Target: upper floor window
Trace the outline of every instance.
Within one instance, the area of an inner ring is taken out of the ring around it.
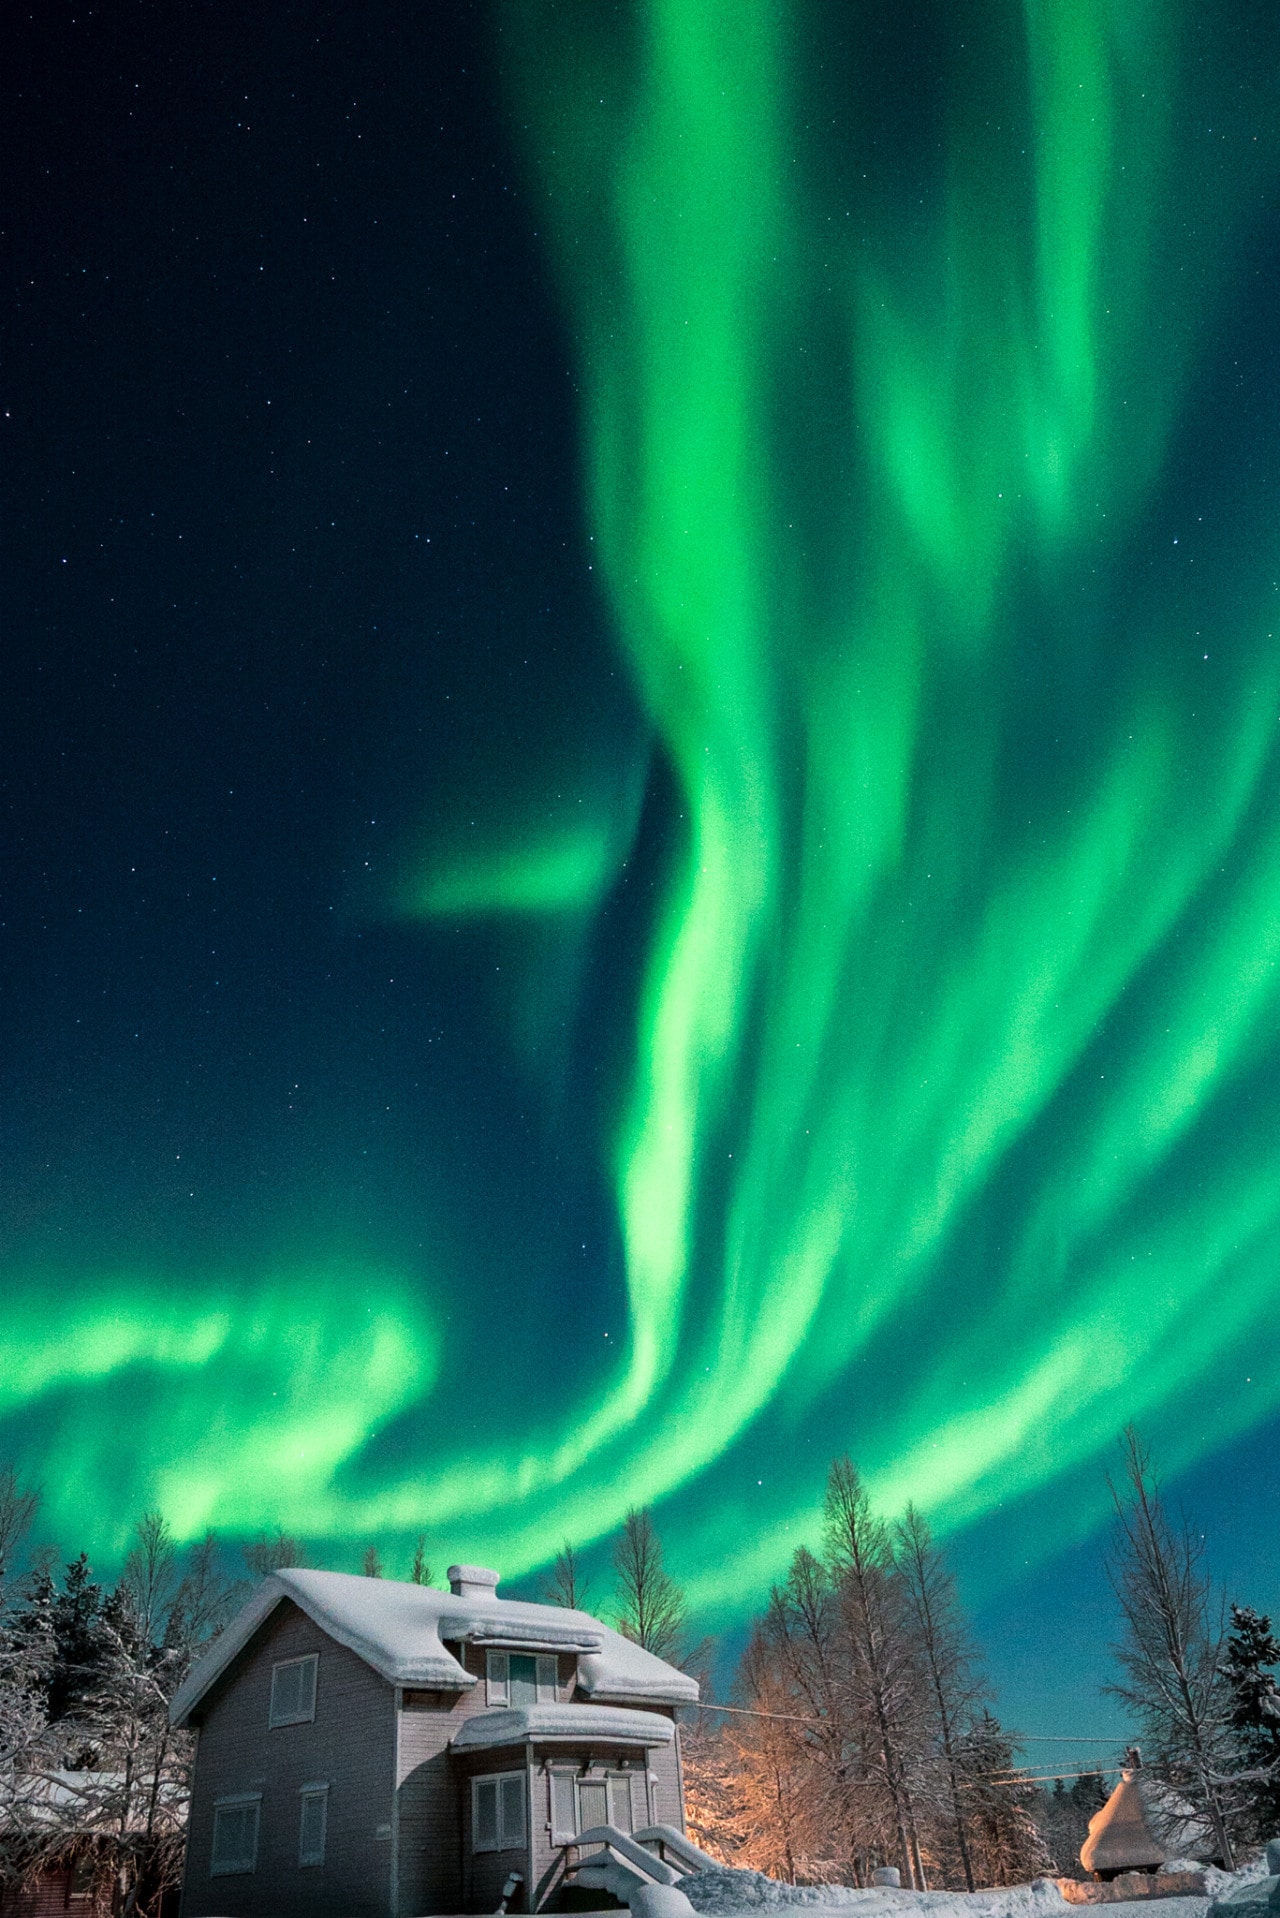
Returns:
[[[473,1778],[472,1783],[472,1849],[476,1852],[522,1848],[526,1841],[526,1775],[523,1771]]]
[[[303,1785],[300,1792],[299,1867],[324,1865],[325,1852],[328,1783]]]
[[[318,1654],[312,1655],[273,1664],[269,1721],[271,1728],[314,1721],[315,1709]]]
[[[486,1655],[487,1701],[489,1705],[508,1705],[517,1707],[556,1702],[558,1687],[557,1659],[555,1655],[529,1655],[490,1651]]]
[[[212,1854],[210,1876],[251,1873],[255,1870],[261,1798],[259,1794],[245,1794],[220,1800],[215,1804]]]

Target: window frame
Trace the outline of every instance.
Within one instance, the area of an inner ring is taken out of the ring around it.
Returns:
[[[528,1775],[525,1770],[473,1775],[471,1782],[471,1853],[475,1854],[526,1850],[529,1842]],[[495,1792],[496,1824],[496,1842],[482,1842],[479,1836],[478,1803],[481,1787],[492,1786]],[[504,1798],[503,1785],[511,1781],[519,1782],[520,1831],[518,1837],[512,1837],[504,1825]]]
[[[298,1789],[299,1808],[298,1863],[299,1869],[323,1867],[325,1862],[327,1835],[327,1804],[330,1786],[326,1780],[305,1784]],[[318,1851],[306,1852],[304,1848],[305,1821],[307,1803],[319,1801],[321,1807],[319,1844]]]
[[[223,1795],[214,1801],[209,1876],[216,1877],[251,1875],[255,1873],[260,1837],[262,1792]],[[249,1862],[218,1863],[218,1834],[220,1817],[225,1813],[249,1811],[253,1811],[252,1844],[249,1854]]]
[[[318,1653],[311,1653],[274,1662],[272,1666],[268,1719],[268,1729],[279,1729],[315,1721],[318,1688]],[[303,1668],[311,1666],[310,1699],[309,1709],[295,1713],[280,1712],[277,1707],[277,1684],[279,1676],[284,1671]]]
[[[565,1763],[547,1765],[548,1789],[548,1821],[552,1846],[561,1847],[577,1843],[581,1832],[592,1827],[585,1823],[582,1810],[581,1786],[604,1786],[606,1815],[602,1822],[614,1825],[612,1798],[620,1792],[625,1794],[629,1808],[630,1835],[652,1822],[648,1770],[637,1766],[591,1764],[587,1770]],[[557,1785],[572,1791],[573,1831],[566,1831],[557,1823]]]
[[[510,1662],[513,1655],[531,1658],[535,1668],[535,1698],[537,1704],[558,1702],[560,1687],[558,1654],[537,1652],[521,1653],[506,1649],[500,1650],[486,1649],[485,1657],[486,1704],[491,1707],[498,1706],[510,1707],[512,1702]]]

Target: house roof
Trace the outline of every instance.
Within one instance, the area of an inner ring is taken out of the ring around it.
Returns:
[[[585,1613],[555,1606],[499,1599],[491,1590],[458,1595],[399,1581],[304,1569],[286,1569],[266,1577],[174,1695],[169,1714],[175,1726],[186,1723],[212,1685],[281,1603],[291,1600],[333,1639],[347,1647],[394,1685],[463,1690],[476,1682],[447,1646],[467,1642],[490,1647],[579,1653],[579,1686],[590,1699],[605,1702],[678,1704],[696,1702],[699,1692],[694,1680]]]
[[[450,1742],[455,1749],[481,1749],[520,1744],[557,1742],[625,1744],[652,1747],[670,1743],[674,1735],[674,1722],[660,1713],[590,1704],[547,1703],[520,1708],[494,1709],[467,1719]]]
[[[1148,1826],[1141,1786],[1134,1772],[1126,1771],[1107,1802],[1090,1820],[1088,1836],[1080,1852],[1081,1864],[1089,1871],[1141,1870],[1160,1865],[1165,1851]]]

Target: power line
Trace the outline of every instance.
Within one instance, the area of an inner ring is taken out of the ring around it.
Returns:
[[[829,1726],[832,1721],[825,1718],[766,1711],[755,1708],[734,1707],[709,1701],[700,1701],[692,1710],[741,1715],[818,1726]],[[1034,1734],[1007,1734],[1012,1744],[1018,1747],[1033,1742],[1052,1742],[1077,1747],[1087,1744],[1101,1745],[1113,1750],[1125,1741],[1118,1738],[1103,1738],[1087,1736],[1044,1735]]]

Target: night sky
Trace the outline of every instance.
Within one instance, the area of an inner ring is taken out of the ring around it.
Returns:
[[[691,0],[512,0],[506,5],[41,3],[5,12],[0,574],[1,1453],[44,1484],[49,1534],[112,1562],[140,1510],[161,1506],[181,1537],[286,1527],[319,1562],[354,1568],[370,1541],[402,1575],[420,1531],[435,1565],[474,1556],[529,1584],[564,1537],[597,1553],[630,1504],[649,1503],[704,1622],[732,1631],[814,1527],[827,1461],[850,1450],[888,1512],[914,1497],[953,1541],[1014,1715],[1084,1730],[1113,1629],[1096,1559],[1115,1433],[1137,1420],[1241,1600],[1280,1611],[1280,630],[1280,17],[1272,6]]]

